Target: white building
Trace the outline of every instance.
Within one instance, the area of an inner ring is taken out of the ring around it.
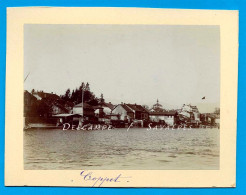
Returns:
[[[112,110],[112,114],[116,114],[119,115],[119,120],[127,120],[129,121],[134,119],[134,112],[130,109],[124,104],[120,104],[118,105]]]
[[[178,119],[178,113],[175,111],[166,111],[162,112],[150,112],[149,115],[150,120],[154,122],[158,122],[159,123],[164,122],[168,125],[172,126],[175,125]]]
[[[185,105],[187,104],[184,104],[181,109],[179,113],[179,114],[184,116],[193,120],[200,121],[200,114],[198,108],[195,106],[193,106],[189,104]]]

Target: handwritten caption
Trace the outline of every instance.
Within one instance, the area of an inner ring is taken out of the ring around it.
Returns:
[[[92,172],[87,171],[83,170],[82,172],[81,170],[80,176],[82,176],[82,179],[87,182],[91,182],[93,184],[90,186],[95,187],[102,187],[103,184],[108,183],[112,183],[125,182],[129,182],[129,178],[132,178],[130,177],[123,177],[122,174],[119,174],[114,177],[108,177],[94,176],[94,173]]]

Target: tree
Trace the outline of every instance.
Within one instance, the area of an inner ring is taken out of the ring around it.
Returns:
[[[96,98],[94,99],[93,99],[87,102],[91,105],[94,106],[98,106],[99,103],[97,98]]]
[[[64,100],[69,101],[71,96],[70,91],[70,89],[68,88],[65,93],[65,95]]]
[[[89,83],[87,81],[85,88],[86,91],[90,91]]]
[[[75,90],[73,90],[70,97],[71,102],[74,102],[75,92]]]
[[[82,82],[79,88],[79,89],[81,92],[84,88],[85,90],[85,86],[84,82]]]
[[[95,96],[90,90],[89,84],[87,81],[86,86],[83,81],[80,86],[71,92],[71,90],[69,89],[67,89],[64,95],[61,95],[61,99],[65,100],[63,101],[68,101],[72,103],[78,104],[82,102],[82,93],[83,95],[83,101],[86,102],[87,102],[92,105],[98,105],[98,100]]]

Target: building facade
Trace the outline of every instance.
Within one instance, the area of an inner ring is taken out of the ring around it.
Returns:
[[[134,112],[130,109],[129,108],[129,107],[124,104],[119,104],[112,110],[112,114],[118,115],[119,120],[127,121],[129,122],[133,120],[134,120]]]
[[[83,113],[82,110],[82,103],[80,103],[74,106],[73,109],[72,113],[75,114],[83,114],[83,116],[88,117],[94,117],[95,115],[95,108],[87,103],[84,102],[83,105]]]
[[[37,98],[35,97],[30,93],[26,90],[24,92],[24,117],[26,117],[36,115],[36,111],[37,107],[36,105],[37,101]]]
[[[134,119],[137,120],[148,120],[149,118],[149,113],[143,106],[136,104],[125,104],[134,114]]]
[[[171,126],[175,125],[178,121],[178,113],[175,111],[165,111],[163,112],[150,112],[149,115],[150,121],[156,122],[159,123],[164,123],[170,126]]]
[[[200,122],[200,114],[198,108],[195,106],[193,106],[189,104],[184,104],[180,110],[179,114],[183,117],[185,117],[185,118],[199,122]]]

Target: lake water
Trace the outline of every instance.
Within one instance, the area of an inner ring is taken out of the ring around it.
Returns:
[[[163,170],[167,169],[171,170],[180,169],[186,170],[213,169],[219,169],[219,129],[165,130],[149,130],[142,128],[136,128],[128,130],[123,129],[84,131],[69,130],[65,131],[60,129],[50,130],[24,130],[24,169],[47,170],[63,170],[67,169],[71,170],[94,169],[123,169],[127,170],[152,169],[150,170],[158,169]]]

